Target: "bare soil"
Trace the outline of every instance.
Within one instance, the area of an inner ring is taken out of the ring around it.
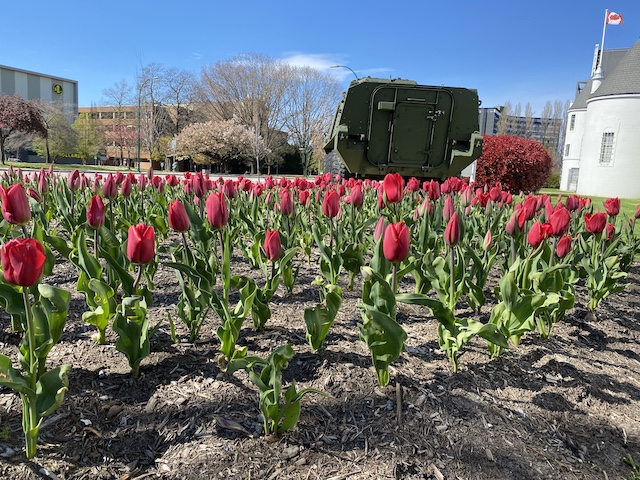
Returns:
[[[632,267],[626,290],[605,300],[593,318],[586,310],[587,296],[579,286],[576,304],[547,341],[532,333],[524,338],[521,345],[492,360],[480,340],[468,345],[456,375],[437,344],[437,323],[426,309],[400,304],[398,319],[408,333],[407,349],[394,364],[389,387],[379,388],[366,346],[359,338],[359,279],[353,292],[344,288],[345,301],[327,338],[327,350],[315,355],[305,342],[304,309],[319,301],[314,287],[315,265],[303,270],[292,295],[280,288],[272,301],[273,317],[262,334],[254,331],[248,318],[239,345],[248,345],[250,354],[266,356],[276,347],[290,342],[297,353],[285,373],[286,383],[295,378],[300,387],[315,387],[329,396],[309,395],[303,399],[299,425],[276,441],[264,439],[256,389],[243,371],[230,376],[218,370],[219,343],[214,332],[220,320],[210,316],[197,343],[172,343],[166,312],[175,312],[179,292],[174,272],[161,266],[157,273],[150,323],[164,322],[152,342],[152,354],[142,362],[140,379],[131,379],[126,358],[114,349],[115,334],[108,330],[107,345],[96,345],[91,338],[95,328],[83,323],[84,298],[75,293],[75,271],[62,262],[45,281],[74,291],[65,333],[49,355],[50,365],[72,364],[69,389],[61,407],[48,417],[40,433],[38,455],[31,461],[25,460],[21,424],[21,401],[16,393],[0,387],[0,479],[209,479],[511,479],[619,479],[632,473],[622,459],[629,454],[640,458],[640,266]],[[0,352],[17,359],[18,336],[10,331],[10,319],[2,312],[0,319]],[[235,257],[232,272],[247,273],[249,268]],[[490,305],[483,307],[482,318],[488,318]],[[178,333],[185,336],[186,330],[178,324]]]

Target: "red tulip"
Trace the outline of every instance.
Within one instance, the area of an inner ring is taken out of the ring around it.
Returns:
[[[576,195],[572,195],[566,198],[566,208],[570,211],[575,211],[579,209],[580,207],[580,197]]]
[[[571,215],[567,209],[562,207],[553,211],[550,216],[549,221],[553,230],[552,234],[559,237],[565,234],[568,230],[571,219]]]
[[[45,175],[44,169],[41,168],[40,173],[38,180],[38,191],[42,194],[47,193],[49,190],[49,186],[46,174]]]
[[[29,196],[35,200],[36,202],[40,202],[41,201],[41,197],[39,193],[31,187],[29,187],[27,192]]]
[[[448,222],[444,235],[445,242],[447,245],[454,246],[459,242],[461,234],[461,224],[457,212],[454,211]]]
[[[363,191],[361,186],[359,185],[354,185],[350,191],[351,203],[353,207],[358,208],[362,206],[363,202]]]
[[[44,253],[44,249],[40,242],[32,238],[15,238],[2,245],[0,253],[3,274],[6,281],[14,285],[27,287],[34,285],[40,278],[43,272],[46,257]]]
[[[90,199],[89,204],[86,211],[86,216],[87,224],[92,228],[97,230],[104,225],[105,219],[105,207],[104,203],[102,199],[99,195],[95,195]]]
[[[153,227],[143,224],[131,225],[128,231],[127,256],[132,263],[145,264],[151,262],[154,257],[155,251],[155,233]]]
[[[121,193],[123,197],[129,197],[131,193],[132,187],[132,181],[130,176],[126,176],[123,180],[121,187]]]
[[[397,203],[401,201],[403,196],[404,184],[404,180],[402,176],[398,173],[394,173],[386,175],[383,181],[383,190],[385,198],[385,203]]]
[[[446,195],[444,203],[443,212],[443,221],[448,222],[452,217],[455,212],[455,208],[453,200],[451,196],[450,195]]]
[[[636,209],[634,216],[635,219],[640,218],[640,204],[639,204]]]
[[[411,192],[415,192],[419,190],[420,188],[420,183],[418,179],[414,177],[411,177],[407,183],[407,190]]]
[[[309,191],[305,190],[300,190],[298,193],[299,201],[301,205],[306,206],[307,206],[310,198],[310,194]]]
[[[80,174],[79,170],[76,169],[71,172],[67,178],[67,184],[69,189],[73,191],[78,190],[81,184]]]
[[[541,224],[538,220],[532,224],[528,234],[527,239],[529,243],[533,248],[537,248],[542,242],[546,238],[552,233],[552,227],[548,224]]]
[[[620,210],[620,202],[619,198],[615,197],[616,198],[610,198],[605,201],[604,204],[605,209],[608,215],[613,216],[617,216]]]
[[[205,179],[201,172],[198,172],[190,178],[190,185],[191,189],[195,195],[201,198],[205,195],[208,189],[206,180]]]
[[[514,211],[508,221],[505,227],[506,232],[511,236],[515,236],[520,231],[518,219],[519,217],[519,213],[518,211]]]
[[[375,242],[377,243],[383,236],[386,228],[386,224],[384,216],[381,216],[378,221],[373,233],[374,241]]]
[[[294,204],[289,190],[290,189],[286,188],[280,191],[280,210],[283,215],[288,216],[292,216],[294,213]]]
[[[114,175],[110,172],[106,179],[102,188],[102,192],[105,197],[106,198],[111,200],[117,197],[118,190]]]
[[[237,194],[237,189],[236,185],[234,181],[230,179],[229,179],[224,182],[223,187],[223,191],[227,197],[227,198],[231,199],[236,198]]]
[[[610,223],[607,223],[606,226],[607,234],[606,241],[611,241],[613,238],[615,231],[615,225]]]
[[[340,196],[336,191],[330,190],[326,192],[322,205],[322,211],[324,215],[330,218],[334,218],[338,215],[340,208]]]
[[[184,232],[190,228],[190,221],[183,203],[179,200],[170,203],[168,209],[168,218],[169,224],[172,229],[177,232]]]
[[[27,195],[22,184],[17,183],[12,185],[7,189],[1,186],[0,187],[1,208],[2,216],[10,223],[16,225],[25,225],[31,220],[31,211]]]
[[[572,244],[572,240],[571,236],[563,236],[558,242],[556,248],[556,253],[559,258],[564,258],[571,250]]]
[[[222,228],[227,224],[229,215],[224,194],[221,192],[211,192],[206,201],[206,210],[208,221],[213,228]]]
[[[400,262],[406,259],[409,251],[410,241],[410,232],[407,226],[401,222],[388,225],[385,230],[383,241],[383,252],[386,259],[391,262]]]
[[[268,259],[272,262],[280,258],[282,252],[282,248],[280,235],[278,230],[268,230],[265,232],[264,249],[265,253]]]
[[[587,212],[584,216],[585,223],[586,229],[589,233],[593,233],[595,234],[602,233],[606,225],[607,218],[607,214],[603,212],[597,212],[593,214]]]

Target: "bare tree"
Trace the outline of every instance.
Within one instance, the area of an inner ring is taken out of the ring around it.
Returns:
[[[140,136],[140,141],[144,146],[151,160],[160,160],[165,156],[167,143],[163,137],[172,135],[171,122],[165,104],[168,98],[166,85],[165,68],[160,64],[153,63],[142,67],[136,78],[136,90],[138,105],[138,128]]]
[[[341,86],[334,77],[314,68],[308,67],[294,67],[292,73],[289,98],[286,109],[286,126],[292,141],[300,150],[303,163],[303,173],[307,177],[312,156],[317,156],[317,152],[322,152],[322,136],[317,134],[326,132],[330,127],[334,110],[340,99]]]
[[[531,104],[528,101],[525,107],[524,130],[524,138],[533,138],[535,131],[535,121]]]
[[[208,110],[210,118],[224,120],[233,119],[259,133],[271,153],[266,162],[269,167],[282,161],[280,154],[288,138],[284,133],[286,126],[286,106],[289,99],[289,88],[292,68],[286,64],[261,54],[244,54],[227,61],[218,62],[214,65],[203,67],[201,74],[199,93],[200,99]]]
[[[114,120],[104,132],[106,141],[118,147],[120,164],[122,164],[125,150],[129,151],[133,147],[131,131],[132,131],[132,119],[127,117],[127,113],[131,112],[129,107],[134,100],[133,87],[124,79],[116,83],[111,87],[103,90],[104,104],[113,107]],[[128,158],[131,158],[130,153],[128,153]]]
[[[506,101],[504,105],[501,110],[501,115],[497,125],[497,130],[496,135],[505,135],[509,133],[509,118],[511,114],[512,107],[510,101]]]
[[[174,127],[173,135],[178,135],[183,127],[193,122],[196,118],[194,114],[195,93],[196,81],[194,75],[190,72],[174,68],[170,68],[164,71],[164,80],[166,87],[166,91],[167,101],[170,105],[170,115],[173,121]]]

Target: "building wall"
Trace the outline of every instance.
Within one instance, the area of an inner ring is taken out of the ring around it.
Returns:
[[[560,185],[560,190],[575,191],[577,187],[576,178],[580,172],[572,169],[579,169],[581,152],[582,152],[582,144],[584,137],[584,131],[586,124],[587,109],[577,109],[575,110],[569,110],[567,114],[565,141],[562,152],[562,169]]]
[[[17,94],[23,98],[29,100],[39,99],[45,102],[59,103],[64,106],[63,112],[71,124],[77,115],[78,107],[78,81],[28,71],[0,65],[0,94],[12,95]]]
[[[576,192],[581,195],[593,195],[607,197],[640,198],[640,163],[638,155],[640,151],[640,95],[619,95],[615,96],[597,97],[588,101],[584,138],[582,144],[582,154],[580,160],[580,173]],[[602,165],[600,159],[604,131],[614,132],[614,138],[611,165]]]

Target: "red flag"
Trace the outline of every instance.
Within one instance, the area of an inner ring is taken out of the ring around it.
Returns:
[[[606,24],[609,25],[619,25],[623,24],[623,20],[622,15],[619,14],[614,12],[607,12],[606,20]]]

